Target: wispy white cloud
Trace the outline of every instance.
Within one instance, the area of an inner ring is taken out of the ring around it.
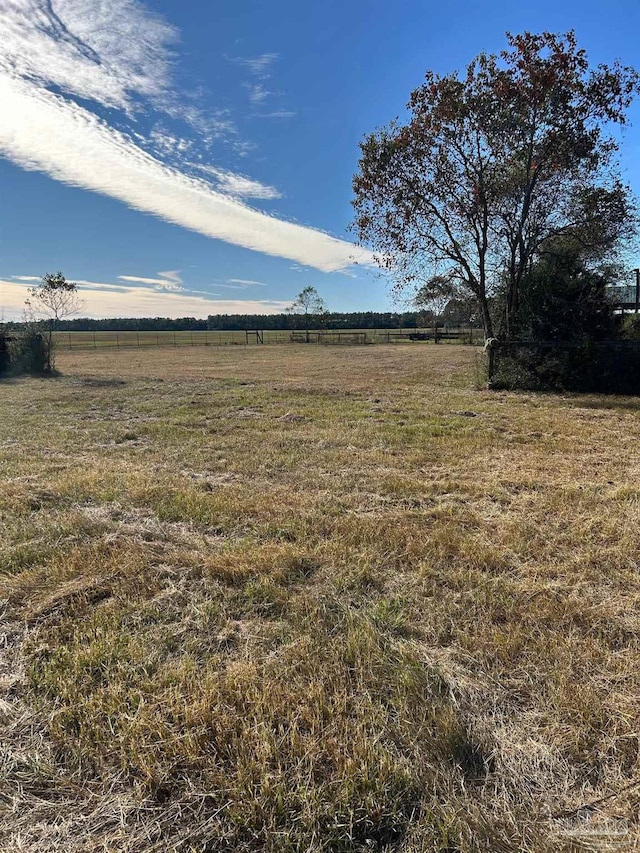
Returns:
[[[47,85],[53,85],[70,94],[94,101],[104,106],[130,111],[133,105],[130,97],[134,94],[152,99],[162,99],[166,94],[169,81],[170,58],[169,45],[177,40],[177,31],[163,20],[146,9],[136,0],[65,0],[54,4],[48,0],[4,0],[0,6],[0,30],[2,34],[2,64],[11,69],[17,77]]]
[[[134,317],[179,317],[190,316],[204,318],[211,314],[239,313],[246,314],[266,314],[281,313],[290,303],[273,300],[258,300],[220,299],[192,294],[161,291],[149,286],[123,286],[100,282],[83,282],[80,292],[83,302],[81,316],[103,318]],[[0,315],[5,320],[20,320],[23,316],[27,291],[26,283],[21,284],[13,275],[9,280],[0,280]]]
[[[216,186],[219,191],[240,198],[275,199],[281,198],[282,194],[274,187],[262,183],[242,175],[224,170],[211,165],[190,162],[186,164],[211,177],[216,180]]]
[[[273,199],[278,199],[282,197],[282,193],[276,188],[239,174],[235,173],[218,170],[217,178],[219,190],[238,198]]]
[[[165,283],[160,280],[153,278],[143,277],[124,275],[120,275],[118,279],[129,282],[137,284],[158,285]]]
[[[40,171],[61,182],[115,198],[134,208],[204,235],[270,255],[287,258],[329,273],[348,268],[357,252],[351,244],[315,229],[272,217],[241,202],[242,198],[277,199],[277,189],[214,166],[216,187],[158,159],[146,150],[145,139],[138,133],[138,143],[75,100],[74,96],[131,113],[140,98],[165,106],[177,97],[169,91],[170,43],[177,38],[174,30],[135,0],[63,0],[54,5],[48,0],[5,0],[0,6],[0,26],[4,40],[0,61],[0,153],[22,168]],[[276,54],[265,54],[244,62],[257,77],[267,77]],[[180,154],[189,149],[188,142],[159,130],[155,143]],[[358,261],[370,262],[370,254],[360,251]]]
[[[231,60],[232,61],[245,66],[257,77],[261,79],[267,79],[271,74],[272,67],[279,57],[278,53],[268,52],[255,57],[232,57]]]
[[[194,140],[179,137],[165,130],[160,127],[156,127],[150,132],[148,140],[152,145],[157,153],[162,156],[169,157],[182,156],[187,154],[194,146]],[[142,141],[145,137],[140,137]]]
[[[274,218],[255,210],[224,194],[212,190],[209,185],[166,166],[147,154],[121,133],[107,126],[94,115],[76,104],[27,82],[0,75],[0,113],[6,118],[0,125],[0,152],[24,169],[43,171],[57,180],[117,198],[130,206],[205,235],[271,255],[292,259],[327,272],[341,270],[351,264],[355,253],[352,245],[314,229]]]
[[[159,271],[158,274],[160,278],[156,284],[160,289],[176,291],[184,290],[182,277],[179,270],[171,270],[167,271]]]
[[[234,278],[228,279],[229,283],[237,284],[247,286],[266,286],[268,285],[264,282],[253,280],[240,279]]]
[[[118,276],[118,280],[139,284],[151,285],[161,290],[174,291],[180,291],[184,290],[182,278],[178,270],[170,271],[158,272],[159,278],[154,278],[125,275]]]
[[[248,140],[238,140],[232,143],[233,149],[238,157],[244,158],[250,155],[258,147],[256,143]]]
[[[284,94],[282,92],[272,91],[265,87],[264,82],[272,76],[272,67],[280,55],[273,53],[266,53],[254,58],[248,58],[236,57],[231,60],[249,68],[254,78],[253,82],[246,82],[242,84],[249,92],[249,101],[257,107],[263,106],[268,98]],[[297,113],[287,109],[275,109],[268,112],[257,112],[251,113],[250,118],[291,118]]]
[[[277,118],[279,119],[290,118],[296,115],[295,111],[285,110],[275,110],[270,112],[262,113],[252,113],[250,118]]]
[[[245,86],[249,91],[249,100],[255,104],[260,104],[275,93],[268,90],[260,83],[250,85]]]
[[[213,286],[218,289],[246,290],[250,286],[245,284],[233,284],[215,283]]]
[[[98,282],[87,280],[81,280],[81,279],[74,282],[83,292],[87,289],[92,290],[112,290],[118,292],[126,292],[129,288],[124,285],[118,285],[110,283]]]

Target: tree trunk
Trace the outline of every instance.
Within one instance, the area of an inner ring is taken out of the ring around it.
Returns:
[[[477,297],[480,310],[485,339],[488,339],[494,337],[493,322],[490,314],[487,300],[485,295],[483,294]]]
[[[47,352],[46,356],[47,360],[47,372],[51,373],[52,367],[52,340],[53,326],[54,320],[50,318],[49,325],[48,335]]]

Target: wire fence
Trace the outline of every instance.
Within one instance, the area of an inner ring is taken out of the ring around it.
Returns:
[[[482,330],[469,327],[443,328],[427,328],[402,329],[330,330],[288,331],[284,330],[208,331],[157,331],[98,331],[94,332],[76,331],[54,333],[57,348],[65,350],[138,349],[155,347],[238,346],[249,346],[273,344],[360,345],[417,341],[437,343],[481,344],[483,340]]]

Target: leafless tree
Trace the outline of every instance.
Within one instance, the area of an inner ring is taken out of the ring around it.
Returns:
[[[60,320],[75,314],[83,307],[83,303],[78,294],[77,283],[67,281],[61,272],[56,273],[46,273],[42,278],[40,284],[28,290],[30,298],[26,302],[28,310],[35,314],[44,314],[48,319],[47,362],[47,370],[51,371],[53,364],[53,330]]]
[[[306,334],[307,344],[309,341],[309,330],[308,317],[325,314],[327,310],[324,300],[319,295],[315,287],[311,286],[306,286],[298,295],[292,304],[287,310],[288,313],[299,314],[304,315],[306,322]]]

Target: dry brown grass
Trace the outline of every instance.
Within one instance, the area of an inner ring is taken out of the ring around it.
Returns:
[[[640,403],[634,399],[490,393],[473,388],[475,350],[417,345],[362,348],[268,347],[59,355],[62,378],[0,384],[0,571],[6,619],[0,654],[0,717],[6,732],[0,754],[0,849],[8,851],[457,851],[633,850],[640,846],[639,688],[640,588],[636,531],[640,514],[637,447]]]

